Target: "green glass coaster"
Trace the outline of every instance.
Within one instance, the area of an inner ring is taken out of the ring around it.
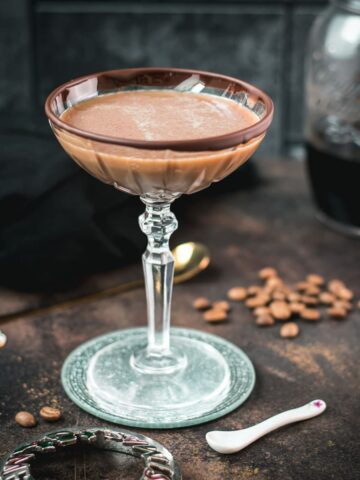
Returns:
[[[252,363],[243,351],[231,343],[217,336],[196,330],[177,328],[171,329],[171,349],[181,353],[184,360],[176,371],[150,371],[146,374],[136,368],[135,354],[145,348],[147,343],[147,328],[136,328],[117,331],[95,338],[81,345],[68,356],[62,370],[62,383],[67,394],[79,407],[98,417],[118,424],[148,428],[174,428],[200,424],[220,417],[232,411],[246,400],[253,389],[255,382],[255,372]]]

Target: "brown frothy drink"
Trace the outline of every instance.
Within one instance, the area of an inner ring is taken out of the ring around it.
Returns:
[[[67,109],[60,117],[62,121],[81,130],[119,139],[127,139],[147,141],[175,141],[199,139],[223,135],[238,131],[255,124],[259,119],[256,114],[246,107],[226,98],[208,94],[163,90],[138,90],[105,94],[84,101]],[[140,195],[161,193],[175,195],[183,193],[192,193],[207,187],[210,183],[220,180],[235,170],[251,156],[263,139],[264,134],[238,146],[221,150],[188,152],[184,151],[142,149],[115,144],[95,141],[78,136],[57,128],[55,132],[59,141],[72,158],[91,174],[103,181],[131,193]]]

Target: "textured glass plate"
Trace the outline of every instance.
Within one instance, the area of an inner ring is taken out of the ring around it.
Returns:
[[[174,343],[188,340],[189,344],[194,343],[202,344],[205,348],[213,348],[221,355],[228,367],[229,375],[228,385],[217,400],[209,402],[207,398],[197,404],[181,410],[149,410],[145,412],[135,408],[130,410],[115,409],[95,399],[88,387],[88,371],[92,361],[101,351],[118,342],[131,349],[134,345],[138,346],[146,344],[147,328],[137,328],[117,331],[95,338],[81,345],[69,355],[64,364],[62,371],[62,382],[67,395],[80,407],[86,411],[98,417],[118,424],[148,428],[174,428],[200,424],[220,417],[232,411],[246,400],[254,388],[255,382],[255,373],[253,365],[245,353],[233,344],[217,336],[192,329],[171,328],[171,338]],[[196,370],[200,382],[206,373],[202,368]]]

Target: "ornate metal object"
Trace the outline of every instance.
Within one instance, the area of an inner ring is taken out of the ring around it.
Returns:
[[[139,480],[181,480],[180,470],[169,451],[160,444],[145,436],[124,430],[115,430],[95,428],[88,428],[84,429],[69,429],[52,432],[30,443],[21,445],[8,455],[0,465],[0,480],[34,480],[30,470],[30,463],[38,454],[53,453],[61,448],[79,444],[89,444],[101,449],[114,451],[144,459],[145,467]]]

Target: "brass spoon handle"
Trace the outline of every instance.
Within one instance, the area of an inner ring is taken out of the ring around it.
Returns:
[[[0,315],[0,324],[3,324],[12,320],[31,317],[51,313],[76,306],[96,300],[102,299],[128,291],[136,289],[144,285],[144,280],[140,279],[120,284],[94,293],[87,294],[46,306],[29,308],[9,314]]]

